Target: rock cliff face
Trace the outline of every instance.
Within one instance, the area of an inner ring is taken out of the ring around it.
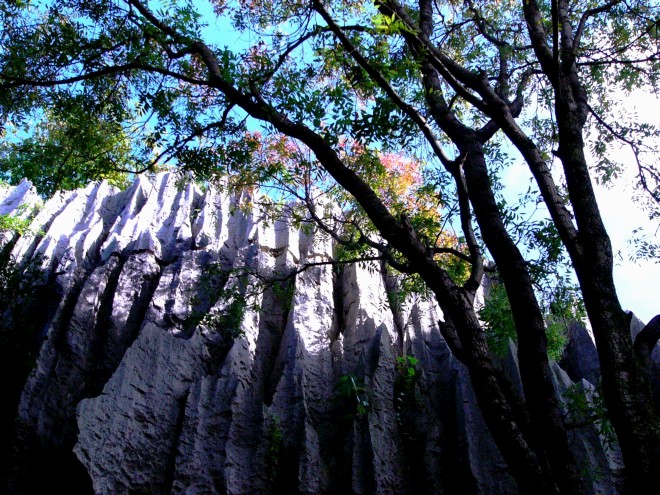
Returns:
[[[227,494],[296,493],[309,494],[516,493],[516,487],[480,415],[466,369],[451,355],[436,325],[442,314],[433,302],[420,296],[390,305],[393,282],[377,265],[362,264],[333,267],[333,243],[323,233],[293,227],[285,215],[275,221],[265,218],[247,193],[228,195],[211,188],[204,192],[168,173],[151,179],[140,178],[124,193],[103,183],[53,197],[34,217],[28,232],[16,239],[6,234],[2,241],[20,266],[38,267],[34,288],[41,335],[36,360],[18,401],[18,438],[32,449],[52,454],[51,459],[70,457],[68,479],[77,475],[98,494]],[[601,438],[595,425],[573,430],[574,448],[588,479],[588,493],[615,494],[616,476],[621,466],[617,446]],[[575,326],[566,356],[566,369],[553,367],[560,392],[582,388],[591,396],[598,369],[591,342],[583,327]],[[15,188],[0,190],[0,215],[37,201],[27,182]],[[514,384],[519,384],[514,352],[501,362]],[[414,368],[415,380],[405,381],[406,368]],[[22,332],[16,319],[12,332]]]

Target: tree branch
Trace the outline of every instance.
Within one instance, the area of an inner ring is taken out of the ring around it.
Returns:
[[[550,78],[551,84],[556,85],[558,81],[552,75],[556,73],[556,66],[554,60],[554,55],[547,42],[547,33],[543,25],[543,21],[540,9],[537,0],[523,0],[523,11],[527,25],[529,36],[536,55],[540,63],[544,73]]]
[[[606,12],[621,2],[623,0],[613,0],[599,7],[586,10],[581,17],[574,37],[571,49],[571,57],[575,60],[584,31],[585,26],[588,19],[600,13]]]
[[[313,0],[313,7],[323,18],[348,52],[358,64],[366,71],[385,93],[389,96],[399,109],[416,123],[436,155],[443,165],[448,165],[450,161],[445,154],[425,118],[413,107],[404,100],[389,83],[386,79],[374,66],[369,63],[343,32],[325,9],[319,0]]]
[[[463,169],[463,164],[467,155],[459,157],[458,163],[452,174],[456,184],[459,203],[459,207],[461,226],[464,233],[470,254],[469,258],[472,268],[470,275],[464,286],[466,290],[473,298],[482,282],[484,267],[482,253],[476,238],[472,224],[472,216],[468,191]]]
[[[453,355],[462,363],[466,364],[467,360],[461,341],[456,328],[450,318],[445,315],[444,317],[444,321],[440,320],[437,322],[441,333]]]
[[[644,167],[639,158],[639,150],[637,144],[620,133],[618,132],[601,117],[596,113],[590,105],[587,105],[589,111],[603,127],[604,127],[617,139],[628,145],[631,149],[638,168],[640,182],[643,188],[656,202],[660,203],[660,198],[656,192],[651,190],[644,174],[644,169],[649,170]]]

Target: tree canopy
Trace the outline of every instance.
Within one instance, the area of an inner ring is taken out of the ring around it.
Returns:
[[[54,0],[45,2],[13,0],[0,8],[0,111],[3,126],[23,126],[35,115],[45,123],[26,140],[0,149],[0,171],[13,178],[36,165],[44,193],[88,179],[155,169],[169,163],[203,181],[228,176],[235,187],[262,185],[273,203],[295,200],[319,228],[335,238],[343,258],[377,257],[433,294],[445,314],[440,328],[453,353],[466,365],[487,425],[523,492],[583,493],[582,479],[569,449],[569,433],[552,383],[548,357],[548,327],[559,319],[574,316],[582,304],[593,328],[603,372],[603,393],[626,463],[626,482],[631,492],[660,484],[660,427],[651,397],[646,357],[658,339],[650,327],[633,343],[629,315],[622,310],[612,278],[613,253],[593,191],[593,181],[612,181],[625,167],[633,168],[653,216],[660,201],[660,176],[652,161],[657,130],[622,108],[621,95],[641,86],[657,91],[659,5],[655,1],[473,0],[443,2],[378,0],[374,3],[310,0],[212,2],[120,0]],[[495,270],[505,292],[504,305],[516,339],[526,404],[514,402],[493,361],[493,342],[473,303],[485,271]],[[522,204],[509,204],[503,195],[502,170],[519,155],[534,181]],[[618,142],[635,152],[632,163],[616,163],[610,150]],[[528,204],[541,205],[546,214],[527,222]],[[570,267],[578,284],[574,286],[564,266]]]
[[[95,118],[85,113],[82,124],[76,112],[85,112],[85,108],[72,108],[71,111],[55,109],[47,109],[45,114],[27,119],[21,124],[31,129],[23,137],[17,126],[12,125],[12,135],[6,136],[3,144],[0,148],[0,171],[8,181],[17,182],[24,178],[28,178],[42,195],[49,197],[57,191],[73,189],[84,186],[88,181],[104,179],[117,186],[125,186],[130,172],[137,169],[138,159],[133,151],[131,141],[125,134],[121,126],[102,117]]]

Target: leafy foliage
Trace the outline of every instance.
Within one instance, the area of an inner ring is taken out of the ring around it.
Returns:
[[[634,249],[634,251],[631,255],[631,259],[646,260],[653,260],[657,263],[660,263],[660,242],[656,241],[656,237],[652,234],[647,233],[640,229],[635,229],[633,232],[633,237],[629,242]]]
[[[395,408],[397,415],[397,424],[402,435],[408,440],[414,440],[415,436],[414,427],[412,423],[412,419],[418,407],[418,403],[416,395],[416,389],[421,373],[417,367],[419,360],[412,355],[396,357],[395,368],[394,399]]]
[[[594,424],[602,440],[611,447],[616,444],[617,440],[606,405],[602,396],[602,389],[591,390],[585,389],[582,384],[578,383],[568,388],[564,394],[564,399],[566,400],[567,414],[566,421],[573,427],[577,428]]]
[[[197,283],[190,301],[192,309],[184,323],[184,330],[191,333],[198,325],[202,324],[232,340],[244,335],[242,324],[245,313],[249,306],[248,302],[248,296],[239,275],[238,279],[220,265],[216,263],[210,263],[206,268],[200,279]]]
[[[12,213],[0,215],[0,233],[14,233],[20,235],[28,233],[32,218],[32,211],[27,210],[35,210],[26,205],[22,205]]]
[[[361,418],[365,418],[369,412],[370,404],[368,394],[364,386],[363,380],[351,373],[340,376],[334,388],[333,398],[346,412],[345,419]]]
[[[517,335],[510,304],[503,285],[496,282],[491,285],[484,304],[479,313],[480,318],[484,321],[489,348],[496,356],[503,356],[508,352],[510,339],[516,343]],[[566,332],[569,323],[585,317],[581,302],[574,300],[572,292],[557,292],[555,297],[549,305],[549,310],[546,314],[547,325],[546,330],[548,358],[557,361],[561,358],[564,349],[568,343]]]
[[[480,311],[479,316],[485,323],[489,347],[493,353],[499,356],[504,356],[508,350],[509,340],[516,341],[516,332],[510,305],[505,289],[501,284],[495,284],[491,286],[489,294],[483,307]]]
[[[266,443],[267,441],[266,465],[269,484],[273,484],[277,478],[278,470],[283,452],[284,434],[279,418],[276,416],[268,418],[267,424]]]
[[[203,318],[202,322],[207,325],[229,335],[234,338],[244,335],[241,323],[245,314],[245,310],[247,306],[240,292],[231,292],[228,294],[224,293],[219,297],[227,297],[229,302],[225,309],[218,313],[206,313]]]
[[[100,116],[96,119],[87,114],[81,116],[79,112],[85,112],[85,109],[73,108],[48,114],[38,119],[36,123],[29,121],[23,125],[31,129],[27,137],[21,140],[18,135],[27,133],[16,129],[13,137],[9,137],[0,148],[0,173],[13,184],[27,177],[35,186],[42,196],[48,197],[58,190],[66,190],[82,187],[92,180],[107,180],[113,185],[125,187],[129,179],[128,172],[137,169],[137,160],[132,150],[132,142],[123,134],[119,125]]]

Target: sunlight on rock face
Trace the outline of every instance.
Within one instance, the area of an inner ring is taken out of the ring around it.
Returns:
[[[414,486],[434,491],[465,486],[478,493],[516,493],[515,486],[481,416],[467,370],[452,356],[436,324],[443,317],[436,303],[418,294],[396,302],[389,294],[397,282],[375,262],[338,267],[326,263],[333,259],[333,241],[318,230],[299,230],[286,215],[268,220],[256,205],[238,208],[242,195],[178,183],[174,174],[161,174],[152,183],[141,177],[124,193],[102,183],[52,198],[32,219],[35,230],[20,237],[12,249],[18,261],[39,257],[45,279],[53,281],[57,297],[37,363],[20,398],[19,421],[46,445],[74,451],[91,476],[96,493],[148,492],[153,493],[268,493],[277,487],[295,487],[302,493],[320,493],[344,487],[355,492],[402,493]],[[595,425],[575,431],[574,450],[581,464],[598,470],[599,477],[591,477],[589,493],[612,493],[621,464],[617,444],[601,442]],[[583,327],[576,327],[565,356],[567,373],[553,364],[554,381],[560,392],[573,389],[573,379],[591,394],[599,371],[593,361],[593,344]],[[513,344],[499,364],[514,385],[513,393],[522,394]],[[29,196],[29,186],[2,192],[14,209]]]

